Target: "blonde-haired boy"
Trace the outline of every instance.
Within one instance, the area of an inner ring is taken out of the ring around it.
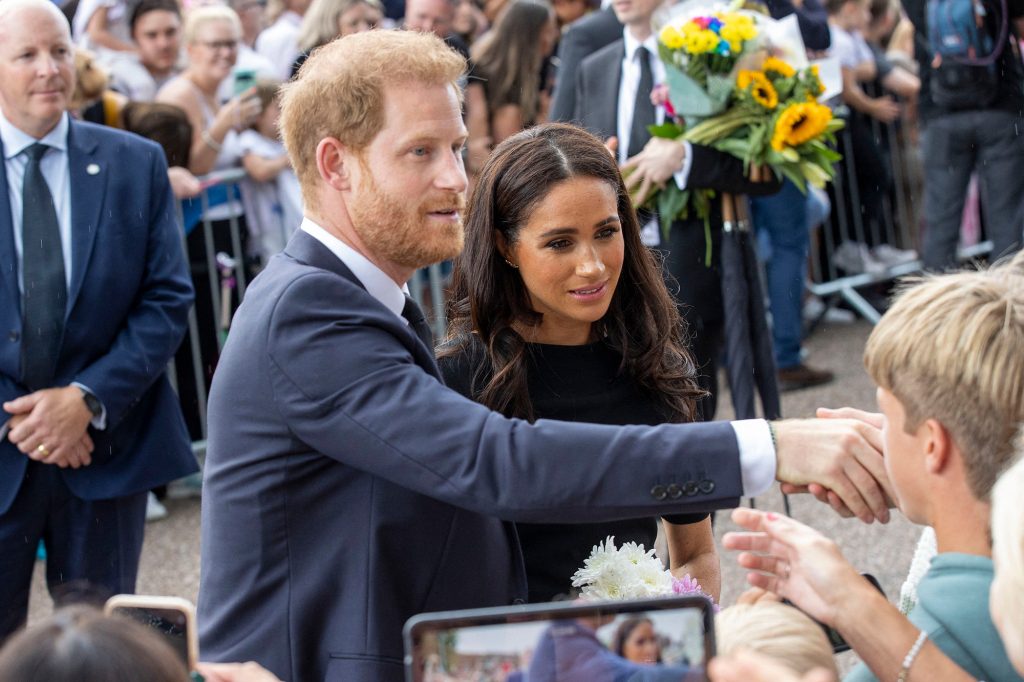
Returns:
[[[1021,680],[1009,661],[989,613],[989,593],[993,578],[989,499],[996,480],[1014,458],[1013,438],[1024,419],[1024,251],[1012,260],[987,270],[931,276],[908,282],[872,333],[865,351],[865,366],[877,384],[886,468],[899,508],[911,521],[934,528],[938,552],[917,588],[917,603],[907,616],[913,627],[844,560],[835,544],[796,521],[751,510],[735,510],[733,520],[754,533],[725,535],[724,547],[749,551],[738,559],[743,566],[763,572],[747,576],[751,583],[784,596],[818,619],[836,628],[866,662],[845,678],[857,682],[887,678],[905,679],[926,638],[976,680]],[[900,633],[879,637],[881,621],[892,627]],[[910,629],[918,639],[906,641]]]

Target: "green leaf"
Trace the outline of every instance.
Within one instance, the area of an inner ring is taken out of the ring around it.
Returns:
[[[647,129],[652,136],[660,138],[675,139],[681,136],[684,132],[683,127],[674,122],[666,121],[665,123],[647,126]]]

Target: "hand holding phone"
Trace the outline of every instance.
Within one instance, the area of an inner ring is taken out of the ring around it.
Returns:
[[[154,629],[171,647],[185,663],[190,671],[195,669],[198,658],[198,641],[194,606],[187,600],[175,597],[134,595],[121,594],[111,597],[106,603],[104,610],[107,614],[123,615]]]

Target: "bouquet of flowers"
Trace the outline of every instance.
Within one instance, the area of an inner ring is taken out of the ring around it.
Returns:
[[[841,157],[829,146],[844,122],[833,118],[829,108],[817,100],[825,91],[816,66],[808,64],[800,34],[789,27],[796,22],[777,21],[755,12],[726,8],[708,11],[706,2],[698,0],[678,6],[658,30],[659,55],[666,68],[666,82],[652,92],[652,101],[666,109],[666,123],[650,128],[652,135],[710,146],[742,159],[752,177],[767,166],[805,191],[807,182],[820,187],[834,177],[834,163]],[[649,196],[634,196],[635,206],[654,204],[666,228],[676,217],[686,217],[693,206],[708,226],[711,190],[683,191],[672,183]]]
[[[663,569],[661,561],[655,556],[654,550],[645,550],[643,546],[629,541],[617,549],[612,535],[604,542],[594,547],[590,556],[572,577],[572,587],[581,588],[581,598],[593,600],[622,600],[693,594],[702,595],[714,600],[703,591],[699,583],[687,574],[681,579],[674,577],[670,572]]]

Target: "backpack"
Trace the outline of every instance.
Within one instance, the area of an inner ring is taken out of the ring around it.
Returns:
[[[927,19],[929,43],[934,60],[931,69],[930,90],[933,101],[939,106],[953,110],[974,109],[985,109],[994,103],[999,93],[999,73],[996,63],[1007,44],[1008,24],[1006,0],[1000,0],[1000,15],[993,21],[981,0],[928,0]]]

